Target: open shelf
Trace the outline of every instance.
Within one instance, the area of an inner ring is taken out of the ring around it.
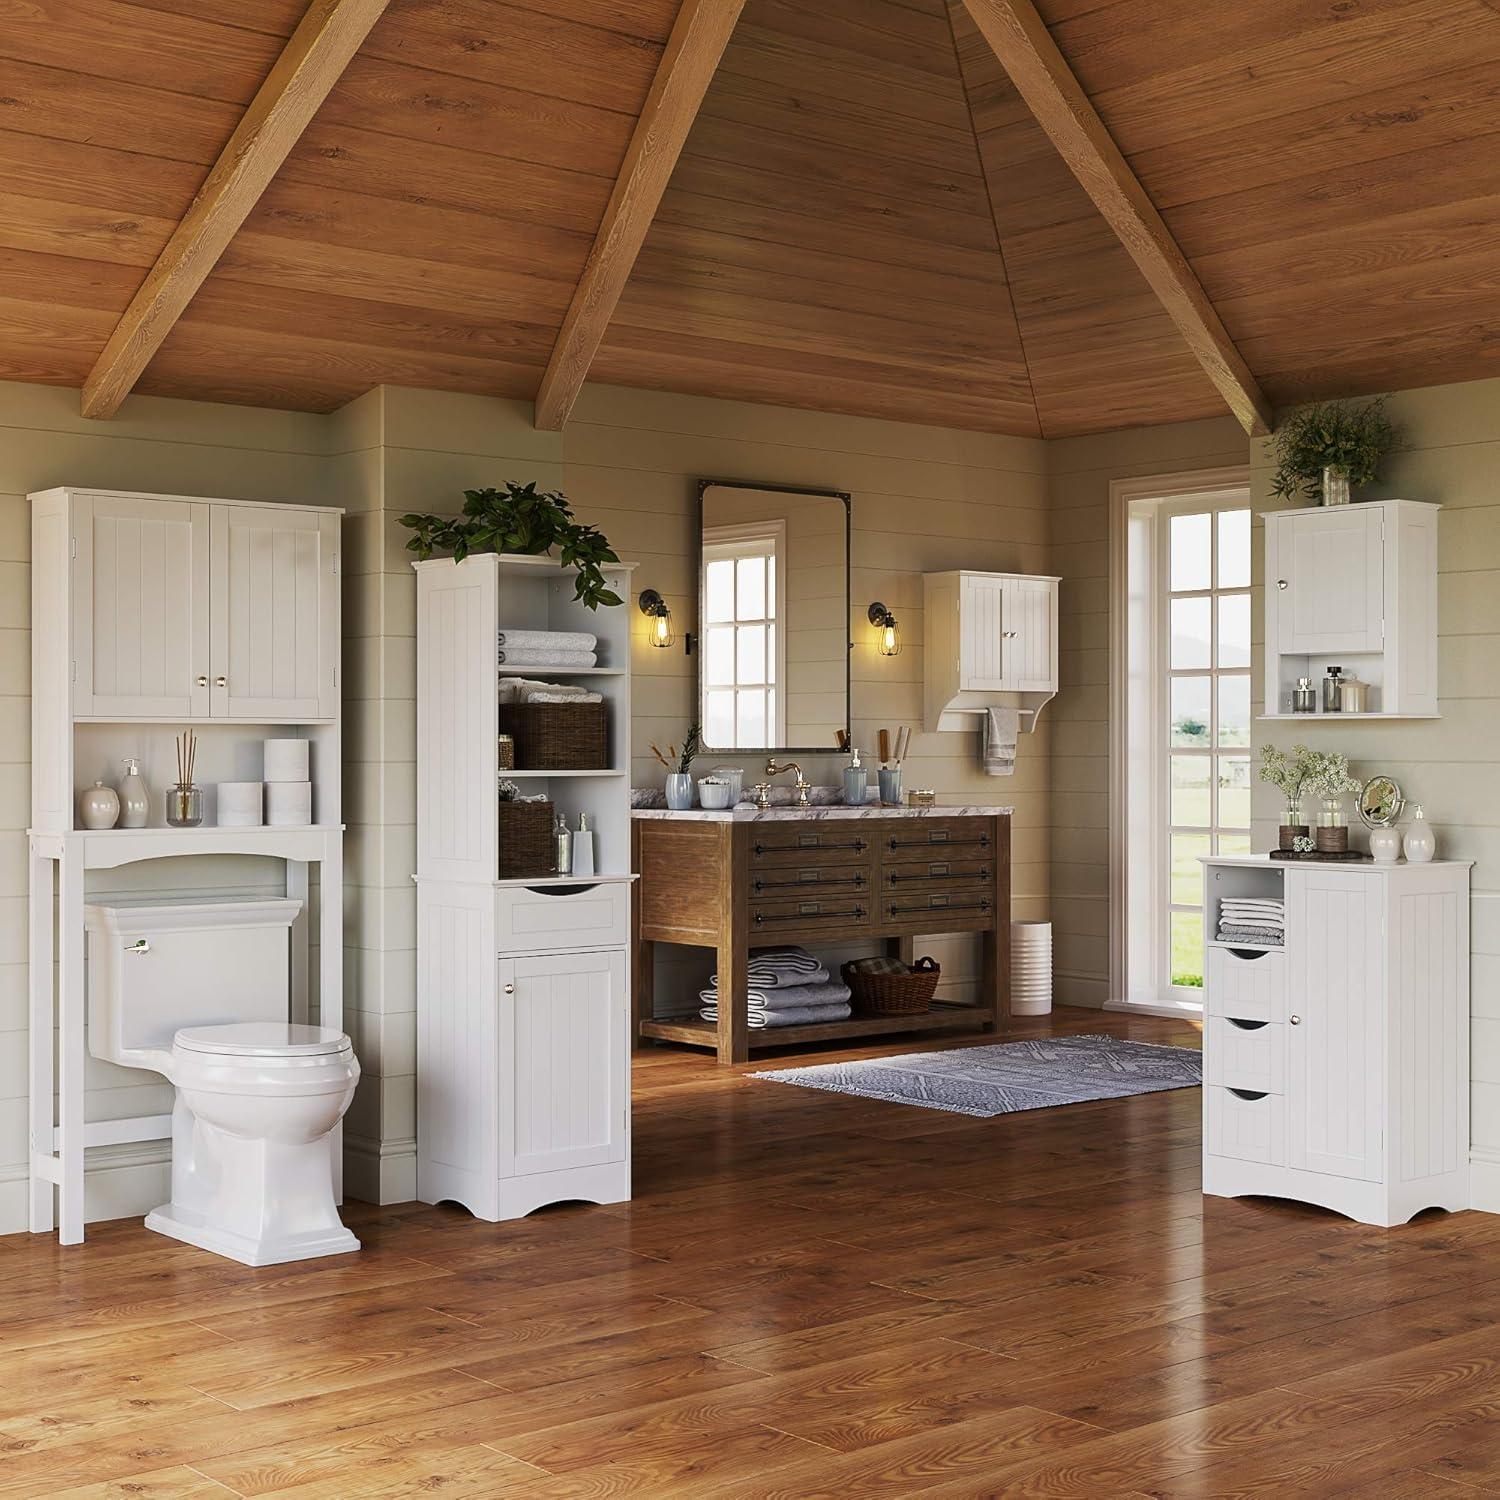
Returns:
[[[536,680],[546,677],[578,676],[619,677],[624,676],[624,669],[615,667],[547,666],[513,666],[502,664],[496,668],[500,676],[526,677]]]
[[[621,769],[580,769],[558,770],[514,769],[501,768],[499,773],[502,778],[517,779],[582,778],[606,778],[623,776],[627,773]]]
[[[1343,712],[1333,713],[1273,713],[1256,715],[1258,721],[1336,722],[1365,720],[1386,721],[1415,720],[1434,720],[1440,718],[1439,714],[1413,714],[1379,712],[1347,713]]]
[[[494,883],[497,887],[512,888],[529,888],[553,886],[574,886],[627,883],[636,879],[635,875],[628,873],[602,873],[590,875],[545,875],[526,877],[506,877],[497,879]]]
[[[882,1017],[852,1017],[847,1020],[749,1030],[748,1042],[752,1050],[816,1041],[902,1033],[976,1029],[993,1019],[988,1011],[975,1006],[937,1003],[928,1014]],[[698,1017],[642,1020],[638,1032],[643,1037],[712,1048],[717,1046],[717,1026]]]
[[[1253,952],[1280,952],[1285,951],[1285,944],[1278,944],[1274,945],[1245,942],[1226,942],[1214,939],[1208,942],[1207,946],[1229,950]]]

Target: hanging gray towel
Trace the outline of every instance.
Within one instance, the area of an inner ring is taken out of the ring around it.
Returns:
[[[1012,775],[1014,771],[1017,737],[1019,730],[1019,713],[1015,709],[991,707],[984,711],[983,728],[983,771],[992,776]]]

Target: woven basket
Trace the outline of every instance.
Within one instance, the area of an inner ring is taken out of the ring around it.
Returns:
[[[606,705],[602,703],[538,703],[501,705],[498,709],[498,731],[513,736],[515,751],[514,768],[524,770],[600,770],[609,768]]]
[[[553,873],[555,868],[554,805],[550,800],[543,802],[502,801],[497,804],[498,838],[498,878],[535,877]]]
[[[926,1014],[929,1010],[941,975],[940,966],[931,957],[919,959],[913,972],[902,974],[866,974],[853,969],[851,963],[846,963],[842,970],[844,981],[850,987],[853,1010],[858,1014],[872,1016],[892,1016]]]

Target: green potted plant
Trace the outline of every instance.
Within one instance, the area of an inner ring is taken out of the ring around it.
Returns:
[[[1282,851],[1295,850],[1297,838],[1307,838],[1310,830],[1303,817],[1302,802],[1308,779],[1308,760],[1311,753],[1306,745],[1295,745],[1289,753],[1273,745],[1266,745],[1261,751],[1259,779],[1282,792],[1286,800],[1277,844]]]
[[[459,562],[472,553],[547,554],[556,548],[560,566],[576,568],[575,598],[591,609],[621,604],[621,597],[609,587],[602,568],[620,560],[598,528],[577,522],[564,494],[538,490],[534,483],[521,486],[507,480],[502,489],[466,490],[462,516],[451,518],[428,514],[406,514],[397,523],[414,532],[406,547],[425,560],[436,551],[447,551]]]
[[[1348,503],[1351,487],[1373,482],[1386,455],[1397,445],[1398,432],[1384,413],[1384,396],[1359,405],[1343,402],[1323,402],[1300,408],[1285,419],[1273,435],[1273,451],[1278,462],[1271,489],[1281,499],[1301,497],[1314,504],[1330,505]]]
[[[1317,851],[1322,854],[1342,854],[1348,851],[1348,828],[1342,801],[1345,794],[1359,790],[1360,784],[1351,774],[1347,757],[1339,752],[1307,752],[1305,788],[1322,799],[1323,807],[1316,833]]]

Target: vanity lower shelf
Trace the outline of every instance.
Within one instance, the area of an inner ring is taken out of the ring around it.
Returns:
[[[948,1031],[980,1028],[994,1023],[994,1014],[986,1007],[937,1003],[927,1014],[877,1017],[853,1017],[847,1020],[749,1030],[748,1045],[752,1050],[831,1040],[903,1033]],[[718,1027],[713,1023],[689,1016],[672,1019],[645,1019],[640,1022],[639,1033],[643,1038],[680,1043],[712,1049],[717,1048]]]

